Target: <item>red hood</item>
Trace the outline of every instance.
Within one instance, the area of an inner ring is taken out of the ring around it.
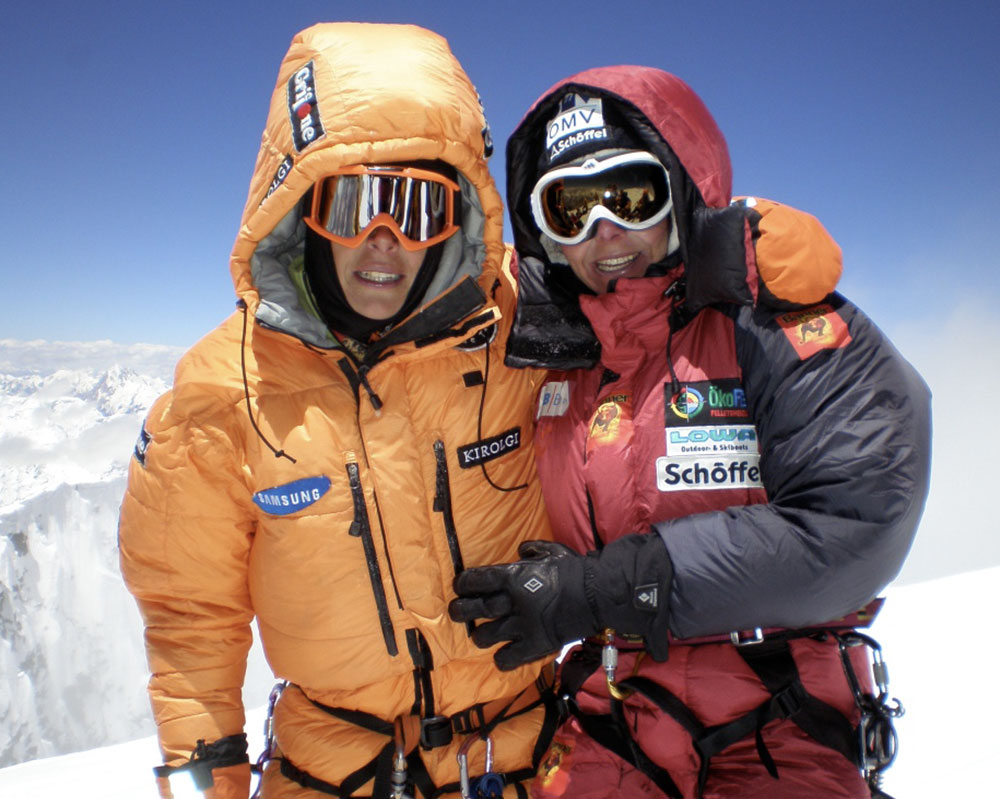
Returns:
[[[726,141],[712,116],[702,101],[685,82],[670,73],[651,67],[620,65],[586,70],[560,81],[545,91],[525,115],[518,129],[544,124],[544,118],[532,120],[538,108],[568,85],[587,87],[624,99],[636,107],[671,148],[698,189],[706,205],[722,208],[729,204],[732,188],[732,170]]]

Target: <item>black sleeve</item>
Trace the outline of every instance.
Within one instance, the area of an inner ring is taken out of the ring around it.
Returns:
[[[930,463],[930,393],[923,380],[864,313],[835,293],[823,304],[796,316],[751,308],[732,309],[738,358],[761,449],[761,477],[769,502],[687,517],[656,525],[668,549],[675,570],[670,599],[672,632],[687,637],[769,626],[797,627],[822,623],[857,610],[878,593],[897,574],[911,545],[928,490]],[[847,325],[835,344],[811,349],[806,340],[821,327],[841,320]]]

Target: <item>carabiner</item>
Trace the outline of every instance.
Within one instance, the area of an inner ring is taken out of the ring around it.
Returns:
[[[614,645],[614,629],[606,628],[603,634],[605,643],[602,652],[602,664],[605,672],[608,689],[611,696],[622,702],[631,695],[632,691],[620,688],[615,680],[618,663],[618,650]]]

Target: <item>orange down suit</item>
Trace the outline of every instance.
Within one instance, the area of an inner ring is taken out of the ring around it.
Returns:
[[[120,514],[121,571],[142,612],[151,675],[149,690],[165,763],[183,764],[198,746],[244,732],[242,688],[253,619],[275,677],[289,682],[275,710],[277,755],[264,776],[264,797],[320,796],[280,772],[282,761],[334,787],[375,759],[392,738],[328,711],[358,711],[389,723],[457,714],[479,703],[513,699],[536,683],[541,663],[503,674],[447,613],[454,575],[464,567],[515,560],[520,541],[551,537],[532,461],[533,400],[540,372],[504,369],[502,352],[516,301],[502,238],[502,207],[484,159],[488,128],[474,88],[442,38],[414,26],[318,24],[295,37],[281,67],[230,267],[241,307],[186,354],[178,365],[172,389],[154,404],[142,431]],[[443,159],[459,172],[461,230],[445,242],[439,270],[418,310],[373,345],[364,361],[349,357],[313,311],[301,280],[303,226],[299,202],[318,178],[348,164]],[[497,771],[529,771],[545,708],[537,703],[493,728]],[[420,760],[433,786],[457,790],[457,750],[466,737],[458,729],[451,743],[424,751],[408,733],[405,744],[412,764]],[[249,766],[241,764],[215,770],[214,797],[248,796]],[[468,754],[472,774],[482,773],[485,748],[479,743]],[[370,795],[370,779],[356,793]]]

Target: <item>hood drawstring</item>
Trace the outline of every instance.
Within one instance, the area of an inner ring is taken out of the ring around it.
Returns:
[[[380,416],[383,403],[377,393],[373,390],[368,381],[367,377],[370,367],[365,365],[360,365],[357,370],[357,374],[361,384],[365,389],[368,394],[373,409],[376,416]]]
[[[483,381],[477,423],[477,440],[483,441],[483,417],[486,393],[489,382],[490,362],[490,347],[495,335],[487,340],[485,347],[485,359]],[[480,467],[487,483],[493,488],[499,491],[508,492],[526,489],[530,486],[527,482],[518,485],[507,487],[497,485],[491,478],[487,472],[485,462],[481,462]]]
[[[668,337],[666,347],[666,358],[671,377],[671,395],[676,396],[680,390],[680,383],[674,367],[671,350],[672,340],[674,332],[682,326],[682,321],[680,317],[680,308],[684,300],[686,284],[682,278],[673,282],[664,293],[665,298],[674,298],[674,302],[671,307],[668,319]]]
[[[253,429],[262,442],[273,452],[276,458],[284,457],[293,463],[297,462],[295,458],[289,455],[282,450],[278,450],[272,445],[259,428],[254,417],[250,397],[245,355],[247,334],[248,316],[248,309],[244,300],[240,299],[237,304],[243,315],[243,320],[240,357],[242,379],[247,410],[250,422]]]

